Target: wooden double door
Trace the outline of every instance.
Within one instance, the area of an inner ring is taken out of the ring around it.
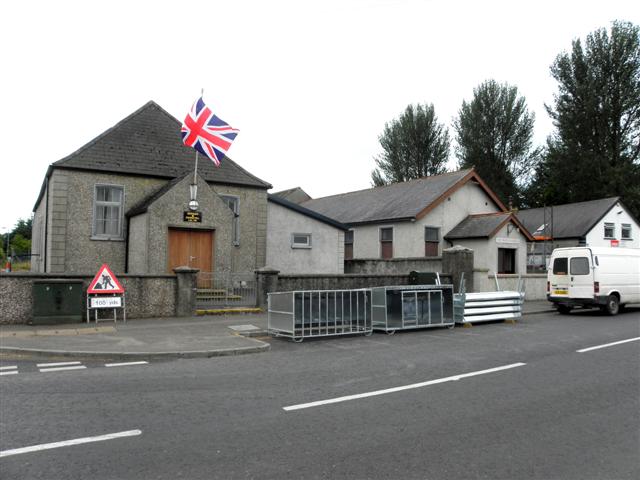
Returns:
[[[214,231],[209,230],[191,229],[169,228],[168,237],[168,272],[173,273],[173,269],[179,266],[187,266],[198,269],[202,272],[214,272],[213,256],[214,246]]]

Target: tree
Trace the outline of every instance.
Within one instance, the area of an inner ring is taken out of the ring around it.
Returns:
[[[377,168],[372,173],[372,182],[374,186],[379,186],[444,173],[449,153],[450,142],[448,132],[445,125],[438,123],[433,104],[418,105],[407,105],[404,112],[397,118],[386,124],[383,133],[378,137],[384,153],[375,158]]]
[[[506,84],[499,84],[494,80],[487,80],[474,89],[473,99],[469,102],[464,101],[457,117],[454,121],[454,128],[456,132],[456,153],[461,168],[474,167],[479,174],[503,201],[512,201],[516,206],[521,203],[520,189],[526,185],[533,167],[539,162],[540,148],[532,148],[532,143],[535,115],[528,111],[525,98],[518,95],[517,87]]]
[[[18,234],[22,235],[26,239],[32,239],[32,219],[30,218],[26,220],[20,218],[11,233],[11,237]]]
[[[550,68],[552,77],[558,82],[558,90],[552,106],[546,106],[556,131],[547,139],[547,154],[538,169],[530,193],[531,202],[537,204],[556,204],[583,201],[611,196],[622,196],[625,202],[636,216],[640,214],[640,28],[628,22],[615,21],[612,25],[610,35],[605,28],[594,31],[587,36],[584,48],[580,39],[573,41],[571,53],[564,52],[558,55]]]

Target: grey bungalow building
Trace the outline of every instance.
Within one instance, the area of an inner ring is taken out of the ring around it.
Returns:
[[[32,272],[94,274],[102,263],[108,263],[114,273],[150,274],[169,273],[176,266],[185,265],[198,268],[204,272],[250,272],[266,265],[267,191],[272,186],[248,172],[226,157],[218,169],[210,161],[201,158],[198,167],[198,189],[199,217],[189,215],[189,185],[193,180],[195,151],[183,145],[180,136],[180,122],[151,100],[142,107],[70,155],[50,165],[34,207],[32,250]]]

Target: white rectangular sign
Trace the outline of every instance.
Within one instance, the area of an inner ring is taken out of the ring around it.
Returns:
[[[122,307],[122,297],[91,297],[90,302],[91,308],[115,308]]]

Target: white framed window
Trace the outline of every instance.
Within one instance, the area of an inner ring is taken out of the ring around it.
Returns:
[[[94,202],[93,215],[92,238],[110,240],[119,240],[123,239],[123,216],[124,194],[124,187],[117,185],[106,185],[96,184],[94,188]]]
[[[305,248],[309,249],[312,248],[311,235],[310,233],[293,233],[291,236],[291,248]]]
[[[626,240],[631,240],[632,238],[632,228],[631,224],[622,224],[621,227],[621,239]]]
[[[607,239],[614,239],[615,237],[615,224],[613,223],[605,223],[604,226],[604,238]]]
[[[227,195],[221,195],[222,199],[232,211],[234,213],[234,217],[232,231],[232,239],[233,245],[238,246],[240,245],[240,235],[239,212],[239,198],[235,196]]]

